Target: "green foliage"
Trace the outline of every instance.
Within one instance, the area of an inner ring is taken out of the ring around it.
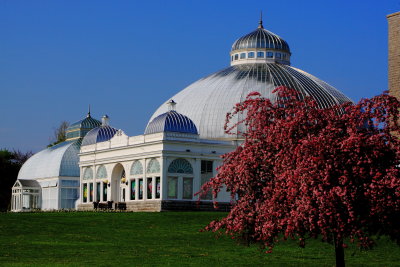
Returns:
[[[10,151],[6,149],[2,149],[0,152],[0,211],[4,211],[8,209],[11,197],[11,189],[17,178],[19,170],[24,162],[32,155],[32,152],[23,153],[18,150]]]
[[[50,147],[65,141],[66,139],[66,131],[69,126],[69,122],[65,121],[62,121],[58,127],[54,129],[54,132],[52,137],[50,137],[51,143],[46,147]]]
[[[312,239],[307,241],[307,249],[300,248],[296,241],[288,241],[277,244],[272,254],[260,253],[258,246],[243,247],[224,235],[217,239],[211,232],[198,232],[211,220],[224,217],[228,213],[206,212],[127,213],[60,212],[56,213],[0,213],[0,266],[59,266],[63,265],[82,266],[263,266],[334,266],[334,259],[331,245]],[[400,247],[383,237],[372,251],[365,252],[353,247],[346,249],[348,266],[396,266],[400,261]]]

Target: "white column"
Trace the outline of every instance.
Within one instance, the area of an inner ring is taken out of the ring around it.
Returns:
[[[168,195],[167,194],[168,182],[168,178],[167,171],[168,161],[167,157],[161,157],[161,164],[160,169],[161,167],[160,180],[161,187],[160,190],[160,199],[162,200],[166,200]]]

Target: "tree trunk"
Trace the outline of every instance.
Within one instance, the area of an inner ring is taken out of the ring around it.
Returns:
[[[335,247],[336,261],[336,267],[345,267],[344,249],[343,246],[343,240],[341,239],[338,240],[335,235],[334,240]]]

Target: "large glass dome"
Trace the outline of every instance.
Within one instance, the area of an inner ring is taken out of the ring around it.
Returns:
[[[321,80],[310,74],[291,66],[289,60],[275,59],[275,55],[282,56],[283,50],[274,48],[261,47],[257,50],[249,46],[241,49],[237,59],[231,57],[231,66],[199,80],[190,85],[171,98],[177,102],[176,111],[190,118],[196,125],[200,138],[211,139],[220,139],[224,140],[241,138],[237,135],[229,135],[224,132],[224,125],[227,112],[231,111],[236,103],[242,102],[253,91],[259,92],[263,96],[275,101],[277,96],[271,92],[280,85],[295,89],[300,95],[313,97],[321,108],[325,108],[351,101],[351,100],[338,90]],[[167,107],[163,103],[155,112],[149,122],[167,111]],[[275,53],[272,58],[267,58],[267,52]],[[246,39],[242,37],[235,42],[234,49],[238,41]],[[231,55],[236,53],[235,49],[231,51]],[[240,59],[242,52],[244,58]],[[236,120],[242,120],[238,116]],[[251,33],[252,38],[256,35]],[[262,26],[258,28],[264,30]],[[245,129],[237,129],[242,131]]]

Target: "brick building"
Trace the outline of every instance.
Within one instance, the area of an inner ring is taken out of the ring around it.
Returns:
[[[400,11],[392,14],[387,15],[388,25],[388,87],[390,94],[400,98]]]

